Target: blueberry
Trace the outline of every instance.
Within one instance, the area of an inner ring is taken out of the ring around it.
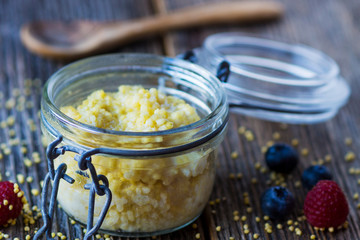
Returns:
[[[290,173],[296,166],[298,162],[298,155],[295,149],[290,146],[290,145],[282,143],[277,143],[268,148],[268,149],[265,154],[265,160],[269,168],[274,171],[282,173]]]
[[[264,215],[268,215],[271,219],[276,220],[281,220],[285,219],[285,217],[291,213],[294,208],[294,198],[291,192],[287,189],[283,187],[277,186],[268,189],[262,194],[261,199],[261,204],[262,210]]]
[[[330,172],[327,167],[320,165],[309,166],[306,170],[305,169],[301,177],[302,183],[304,186],[305,187],[310,190],[311,189],[316,185],[318,181],[323,180],[331,180],[332,178],[332,176]]]

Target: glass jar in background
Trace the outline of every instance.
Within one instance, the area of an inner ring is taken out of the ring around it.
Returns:
[[[225,61],[229,62],[231,72],[227,82],[223,84],[227,94],[229,103],[232,111],[257,118],[278,122],[297,124],[311,124],[325,121],[335,116],[341,107],[345,105],[350,95],[350,87],[340,74],[340,69],[334,60],[322,52],[309,46],[297,44],[291,44],[254,37],[250,37],[238,32],[226,32],[212,35],[207,37],[200,48],[194,49],[196,63],[214,73],[220,62]]]
[[[42,120],[42,131],[48,143],[53,142],[57,137],[62,136],[61,146],[71,146],[83,152],[96,148],[115,150],[120,150],[122,154],[97,154],[90,157],[97,173],[107,177],[112,195],[112,201],[101,228],[103,232],[121,236],[147,236],[167,233],[188,225],[200,215],[210,197],[215,177],[215,162],[217,158],[217,149],[224,137],[228,116],[228,106],[225,92],[219,80],[213,75],[201,67],[179,59],[166,58],[154,55],[138,54],[116,54],[90,58],[76,62],[59,70],[46,83],[41,104]],[[97,128],[74,120],[62,113],[59,108],[66,106],[78,106],[89,94],[102,88],[105,92],[115,92],[120,85],[141,85],[145,88],[157,88],[162,92],[182,99],[195,108],[201,119],[191,124],[169,130],[150,132],[128,132]],[[80,170],[76,158],[77,153],[67,151],[55,159],[55,168],[64,162],[67,166],[66,174],[76,181],[72,184],[60,180],[58,201],[67,214],[81,223],[86,224],[88,214],[89,190],[84,189],[85,184],[91,183],[92,177],[88,170]],[[102,208],[106,201],[106,196],[96,196],[94,212],[94,223],[98,220]]]

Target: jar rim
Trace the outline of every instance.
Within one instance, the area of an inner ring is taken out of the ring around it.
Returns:
[[[88,133],[102,134],[106,134],[114,136],[144,137],[161,136],[183,132],[198,128],[206,124],[209,120],[219,116],[220,115],[224,115],[223,119],[227,120],[228,108],[225,91],[220,81],[212,73],[200,66],[181,59],[161,56],[153,54],[135,53],[122,53],[120,54],[106,54],[87,58],[76,61],[61,68],[52,75],[44,85],[42,101],[48,106],[54,116],[61,122],[67,125],[75,127]],[[143,132],[113,130],[101,128],[80,122],[64,114],[54,103],[54,95],[50,93],[54,86],[54,83],[60,79],[63,73],[71,69],[77,68],[80,64],[86,64],[92,62],[100,62],[106,58],[123,59],[132,58],[145,59],[152,58],[163,62],[163,65],[175,66],[184,69],[189,72],[194,73],[201,76],[217,89],[218,99],[216,107],[208,114],[196,122],[176,128],[166,130]]]
[[[228,32],[224,33],[220,33],[214,34],[206,38],[204,42],[204,48],[212,54],[212,57],[221,61],[225,59],[232,63],[231,67],[236,69],[236,64],[220,52],[218,48],[224,46],[228,46],[233,44],[264,48],[263,52],[281,51],[287,54],[292,54],[296,56],[301,56],[310,59],[314,62],[320,63],[329,70],[324,73],[312,75],[311,80],[307,79],[306,81],[289,78],[267,77],[263,75],[257,79],[267,82],[283,85],[305,87],[312,87],[321,86],[328,83],[339,76],[340,72],[338,64],[330,57],[324,53],[316,49],[306,45],[300,44],[293,44],[271,40],[263,38],[248,36],[246,36],[238,32]],[[253,72],[245,72],[251,74]]]
[[[193,58],[196,63],[214,72],[220,62],[227,61],[230,66],[230,75],[227,81],[223,85],[228,95],[228,101],[233,112],[271,121],[291,123],[314,123],[326,121],[334,116],[343,105],[348,101],[351,91],[349,84],[341,75],[339,66],[331,57],[320,51],[306,45],[286,43],[252,36],[239,32],[225,32],[213,34],[207,37],[200,48],[192,49]]]

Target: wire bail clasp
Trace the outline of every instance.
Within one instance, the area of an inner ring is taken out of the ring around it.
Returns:
[[[89,169],[91,175],[92,183],[85,184],[84,188],[89,191],[89,203],[87,225],[87,231],[84,237],[84,240],[89,240],[97,232],[104,220],[111,203],[112,195],[107,178],[103,175],[97,175],[95,167],[91,162],[91,155],[101,152],[94,149],[86,152],[76,147],[67,145],[61,147],[57,147],[62,141],[63,137],[59,135],[53,142],[48,145],[46,152],[48,168],[48,172],[45,177],[42,191],[41,208],[44,224],[34,236],[33,240],[38,240],[46,232],[46,239],[52,239],[51,234],[52,223],[55,210],[55,206],[60,182],[61,178],[72,185],[76,181],[66,174],[67,166],[65,163],[61,163],[55,170],[54,165],[54,161],[58,156],[62,155],[67,151],[74,152],[80,155],[75,155],[74,160],[78,161],[79,168],[84,171]],[[95,196],[96,194],[100,196],[106,195],[106,201],[97,220],[97,222],[93,227],[94,217]],[[50,181],[53,181],[49,204],[47,204],[49,191]]]
[[[216,70],[216,76],[221,82],[226,83],[229,77],[231,71],[230,70],[230,64],[228,61],[224,60],[220,62]],[[198,59],[196,54],[193,50],[189,50],[184,53],[185,54],[180,55],[180,59],[181,58],[192,63],[197,63],[198,61]]]

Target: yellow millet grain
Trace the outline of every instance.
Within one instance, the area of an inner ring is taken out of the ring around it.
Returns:
[[[257,162],[254,164],[254,168],[257,170],[259,170],[261,167],[261,163]]]
[[[244,136],[245,134],[245,138],[248,139],[246,140],[250,142],[254,140],[254,136],[252,132],[250,130],[246,130],[248,131],[245,131]]]
[[[9,132],[8,132],[10,137],[14,137],[16,134],[16,133],[14,129],[10,129]]]
[[[5,155],[10,155],[11,153],[11,149],[7,147],[3,150]]]
[[[26,167],[31,167],[32,165],[32,161],[30,159],[26,158],[24,158],[24,163]]]
[[[325,163],[323,159],[320,158],[320,160],[319,158],[317,164],[319,165],[323,165]]]
[[[281,136],[279,132],[274,132],[272,136],[274,140],[279,140]]]
[[[270,141],[272,140],[269,141],[266,143],[267,147],[272,147],[270,146],[274,145],[274,141]]]
[[[267,146],[262,146],[261,149],[261,153],[264,153],[262,154],[267,153],[265,152],[269,149],[268,148]]]
[[[291,140],[291,145],[296,147],[297,146],[299,145],[299,140],[295,138]]]
[[[9,116],[6,121],[8,126],[13,126],[15,122],[15,117],[13,116]]]
[[[234,151],[231,153],[231,158],[234,159],[238,158],[238,152]]]
[[[247,129],[243,126],[242,126],[238,128],[238,133],[240,134],[244,134],[246,130]]]
[[[344,157],[345,161],[348,162],[354,161],[356,156],[355,156],[354,152],[350,151],[349,152],[348,151]]]
[[[6,110],[7,109],[9,110],[12,109],[15,107],[16,102],[14,98],[12,98],[8,99],[5,103]]]
[[[350,146],[351,145],[353,141],[351,137],[347,137],[347,139],[346,137],[344,141],[347,146]]]
[[[354,200],[358,200],[359,198],[359,194],[358,193],[354,193],[353,198]]]
[[[21,149],[20,149],[22,154],[26,154],[27,152],[27,148],[23,146],[22,145]]]
[[[40,192],[38,189],[31,189],[31,192],[33,196],[38,196]]]
[[[301,148],[301,155],[304,156],[308,156],[309,154],[309,150],[307,148],[303,148],[302,150]]]
[[[28,176],[26,179],[26,180],[28,183],[32,183],[33,181],[33,177],[32,176]]]

